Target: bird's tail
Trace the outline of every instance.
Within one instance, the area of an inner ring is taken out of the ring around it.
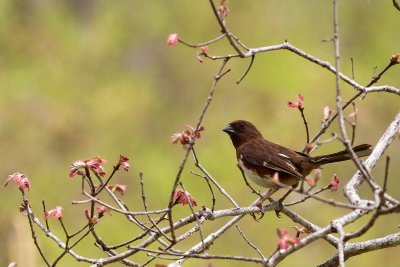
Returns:
[[[351,154],[346,150],[344,150],[339,152],[331,154],[321,156],[311,157],[309,162],[320,165],[337,162],[343,161],[351,159]],[[362,157],[370,155],[372,151],[372,146],[368,144],[364,144],[353,147],[353,149],[355,153],[358,157]]]

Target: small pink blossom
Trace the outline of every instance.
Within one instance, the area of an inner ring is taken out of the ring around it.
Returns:
[[[123,195],[127,188],[127,186],[125,185],[120,184],[116,184],[114,185],[108,185],[107,187],[113,192],[118,192],[122,194]]]
[[[100,207],[96,207],[96,209],[99,213],[99,217],[103,216],[103,215],[105,212],[109,214],[109,215],[113,215],[111,213],[111,209],[107,207],[103,206],[98,206]]]
[[[288,101],[287,103],[288,107],[297,108],[301,105],[297,102]]]
[[[47,220],[51,217],[57,218],[57,219],[62,217],[62,213],[63,207],[59,206],[56,206],[56,208],[48,211],[45,211],[44,218],[46,220]]]
[[[278,228],[277,227],[277,232],[279,239],[279,245],[278,243],[279,249],[287,250],[285,249],[287,249],[292,245],[296,244],[300,242],[299,238],[295,237],[291,237],[289,236],[289,232],[285,230],[281,230]]]
[[[28,179],[26,175],[24,174],[19,173],[15,173],[13,174],[8,176],[8,177],[3,185],[3,187],[6,187],[11,180],[14,180],[22,190],[28,189],[29,192],[30,190],[30,184]]]
[[[226,5],[227,0],[221,0],[220,3],[221,4],[217,9],[218,13],[220,17],[227,17],[230,11],[228,7]]]
[[[334,110],[329,108],[329,106],[325,106],[323,110],[323,121],[325,121],[329,119],[330,115],[334,113],[336,111]]]
[[[336,174],[335,174],[333,178],[330,182],[329,187],[333,193],[334,190],[335,191],[337,191],[339,187],[340,179]]]
[[[304,227],[301,227],[301,228],[297,226],[292,226],[292,228],[294,228],[297,232],[297,234],[298,236],[303,233],[308,234],[312,233],[311,231]]]
[[[129,158],[125,157],[127,156],[120,155],[120,157],[119,164],[122,165],[123,169],[128,172],[130,165],[128,161],[129,161]]]
[[[190,126],[191,125],[186,125],[188,129],[183,131],[180,133],[176,133],[171,136],[171,143],[174,144],[180,142],[186,150],[188,147],[188,145],[193,138],[196,139],[202,138],[201,137],[201,133],[199,133],[205,129],[204,126],[200,126],[195,136],[194,134],[195,130],[194,127]]]
[[[104,176],[106,173],[102,165],[106,163],[106,160],[102,159],[98,156],[95,156],[94,158],[86,162],[86,165],[99,175],[102,176]]]
[[[171,34],[168,36],[167,43],[168,46],[174,46],[178,43],[179,39],[177,34],[175,33],[173,34]]]
[[[309,177],[306,177],[306,182],[311,186],[316,186],[316,185],[320,178],[322,173],[322,170],[319,168],[317,168],[314,173],[314,177],[313,178]]]
[[[208,46],[204,46],[200,48],[201,50],[197,52],[197,58],[200,63],[203,63],[202,55],[203,56],[207,57]]]
[[[173,199],[175,202],[175,204],[180,204],[184,205],[189,204],[189,202],[190,200],[191,206],[197,206],[196,200],[191,196],[189,192],[186,191],[186,195],[185,196],[185,191],[182,189],[178,189],[174,191]],[[186,196],[187,194],[187,198]]]
[[[95,224],[97,224],[99,222],[99,218],[98,218],[95,216],[91,218],[90,218],[89,214],[89,210],[86,209],[84,212],[86,217],[90,223]]]
[[[392,55],[391,58],[391,63],[394,64],[400,64],[400,54],[394,54],[396,55]]]
[[[84,161],[80,160],[74,162],[69,166],[70,172],[69,177],[71,178],[75,176],[75,175],[80,173],[81,172],[81,168],[85,167],[86,165]]]
[[[288,107],[297,108],[302,109],[303,108],[302,105],[303,100],[304,102],[304,97],[299,93],[297,97],[297,102],[292,101],[288,101],[287,104]]]
[[[313,187],[316,186],[316,182],[313,178],[309,177],[306,177],[306,180],[307,184]]]
[[[74,162],[69,166],[70,172],[69,177],[71,178],[75,176],[77,174],[82,174],[82,170],[87,167],[91,169],[96,173],[101,176],[104,176],[106,173],[102,165],[106,163],[106,160],[102,159],[98,156],[95,156],[95,157],[89,160],[90,159],[82,160],[78,160]]]

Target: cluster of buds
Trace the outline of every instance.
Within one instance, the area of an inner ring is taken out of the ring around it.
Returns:
[[[220,5],[217,9],[217,11],[219,15],[221,18],[222,19],[223,17],[227,17],[230,11],[228,7],[226,6],[227,0],[220,0]]]
[[[100,207],[96,207],[96,209],[98,212],[98,218],[102,218],[100,217],[104,216],[104,213],[108,213],[111,217],[112,213],[111,215],[111,209],[107,207],[103,206],[98,206]]]
[[[13,174],[8,176],[8,177],[3,185],[3,187],[6,187],[11,180],[15,181],[22,190],[28,189],[29,192],[30,188],[30,184],[28,179],[26,175],[24,174],[19,173],[15,173]]]
[[[122,194],[120,195],[124,195],[125,191],[126,191],[127,187],[126,185],[116,184],[114,185],[107,185],[108,188],[113,192],[118,192]]]
[[[322,173],[322,170],[319,168],[317,168],[314,173],[314,177],[306,177],[306,181],[309,186],[313,187],[317,185],[317,183],[321,177]]]
[[[105,176],[106,172],[102,165],[106,163],[107,162],[106,160],[99,157],[100,156],[95,156],[95,157],[89,160],[90,159],[82,160],[78,160],[72,163],[69,167],[70,172],[69,175],[70,178],[74,177],[76,174],[83,175],[84,173],[83,171],[87,168],[91,169],[92,170],[97,174],[100,176]],[[120,155],[120,157],[117,166],[114,167],[118,169],[121,165],[125,171],[128,171],[130,166],[129,162],[129,158],[125,157],[127,156]]]
[[[130,165],[128,161],[129,161],[129,158],[125,157],[127,156],[120,155],[120,158],[118,163],[116,167],[118,170],[119,166],[122,166],[125,171],[128,172]]]
[[[176,189],[173,195],[173,199],[175,204],[180,204],[185,205],[190,203],[191,206],[197,206],[196,200],[193,198],[189,192],[185,191],[182,189]]]
[[[279,238],[279,241],[278,245],[279,249],[284,250],[288,249],[291,245],[297,244],[301,241],[300,240],[298,237],[290,237],[290,235],[288,231],[277,228],[277,234]]]
[[[335,191],[337,191],[339,188],[340,179],[335,173],[334,176],[332,180],[330,182],[329,187],[332,192]]]
[[[197,52],[197,58],[200,63],[203,63],[203,59],[201,58],[202,56],[207,57],[207,53],[206,53],[208,50],[208,46],[204,46],[199,49],[201,50]]]
[[[397,55],[392,55],[391,58],[391,63],[394,64],[400,64],[400,54],[395,54]]]
[[[176,133],[171,136],[171,143],[174,144],[180,143],[183,145],[184,149],[188,149],[190,143],[193,139],[197,139],[201,138],[201,133],[199,133],[205,129],[204,126],[199,126],[197,132],[195,130],[193,126],[187,125],[187,128],[189,128],[185,130],[180,133]]]
[[[304,97],[299,93],[297,97],[297,101],[289,101],[287,102],[287,106],[293,108],[299,108],[297,109],[302,110],[304,109],[302,105],[303,100],[304,102]]]
[[[106,163],[106,160],[102,159],[98,156],[96,156],[92,159],[80,160],[74,162],[69,166],[70,172],[69,177],[71,178],[75,176],[77,174],[81,175],[83,174],[82,170],[86,168],[90,168],[91,169],[96,173],[101,176],[104,176],[106,173],[102,165]]]
[[[44,219],[47,220],[51,217],[57,218],[58,219],[62,217],[63,216],[62,213],[63,207],[59,206],[56,206],[55,209],[53,209],[48,211],[44,211]]]
[[[306,228],[304,227],[293,226],[291,227],[297,231],[297,233],[296,237],[299,237],[301,233],[302,234],[311,234],[312,232]]]

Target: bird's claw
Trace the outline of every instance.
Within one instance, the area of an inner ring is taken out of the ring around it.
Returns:
[[[281,218],[280,212],[282,211],[283,207],[282,201],[280,200],[276,201],[278,202],[278,207],[279,208],[275,209],[276,216],[279,218]]]
[[[262,203],[257,203],[251,206],[255,206],[259,208],[260,210],[261,216],[258,218],[257,218],[255,213],[251,213],[250,215],[252,216],[254,220],[258,222],[259,221],[264,217],[265,212],[264,205],[263,207]]]

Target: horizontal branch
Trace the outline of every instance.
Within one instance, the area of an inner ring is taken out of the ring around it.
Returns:
[[[207,57],[214,60],[221,59],[237,57],[251,57],[255,54],[259,53],[272,51],[277,50],[288,50],[328,70],[334,74],[336,74],[336,69],[329,62],[321,60],[290,44],[290,43],[286,41],[281,44],[275,45],[256,48],[250,48],[248,52],[244,53],[243,56],[236,54],[231,54],[223,56],[209,56]],[[388,92],[400,95],[400,89],[388,85],[367,87],[361,85],[342,73],[339,73],[339,78],[359,91],[364,93],[377,92]]]
[[[370,240],[364,242],[352,243],[346,243],[344,250],[344,256],[346,260],[350,257],[377,250],[400,245],[400,233],[394,233],[396,234],[391,234],[384,237],[379,238]],[[338,265],[339,260],[337,255],[336,255],[330,259],[322,264],[318,265],[318,267],[334,267]]]

